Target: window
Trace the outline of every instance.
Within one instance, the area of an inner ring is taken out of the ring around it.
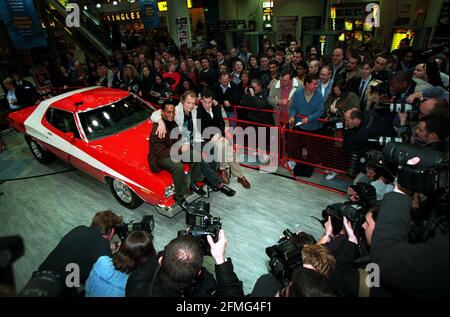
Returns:
[[[129,95],[129,96],[114,103],[83,112],[78,113],[81,125],[88,140],[92,140],[112,135],[133,127],[143,122],[149,118],[154,110],[147,105],[134,95]]]
[[[46,114],[46,119],[52,126],[61,131],[65,133],[70,132],[74,133],[75,137],[80,138],[78,130],[75,122],[73,113],[54,108],[49,108]]]

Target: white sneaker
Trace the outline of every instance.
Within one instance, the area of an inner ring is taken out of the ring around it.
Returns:
[[[326,180],[330,180],[334,179],[337,175],[337,173],[332,171],[328,172],[330,173],[325,177]]]
[[[291,170],[293,170],[296,165],[296,162],[292,161],[288,161],[287,163]]]

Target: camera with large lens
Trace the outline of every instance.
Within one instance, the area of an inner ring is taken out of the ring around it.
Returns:
[[[301,255],[302,245],[295,243],[293,238],[295,235],[289,229],[283,230],[283,237],[279,240],[277,244],[270,247],[266,248],[266,255],[270,258],[269,265],[270,272],[282,283],[284,287],[288,285],[291,276],[295,269],[302,265],[302,259]]]
[[[392,142],[385,145],[383,149],[383,154],[384,160],[393,164],[397,165],[397,182],[404,187],[410,190],[426,195],[434,195],[442,191],[443,189],[448,188],[449,182],[449,174],[448,170],[449,166],[447,153],[438,151],[418,145],[401,144]],[[415,165],[409,165],[408,160],[418,157],[420,161]]]
[[[421,103],[420,99],[416,98],[412,103],[394,102],[379,102],[375,104],[374,109],[375,110],[379,111],[392,112],[398,113],[409,112],[414,112],[418,113],[420,110],[420,103]]]
[[[144,231],[150,234],[151,234],[154,228],[154,219],[153,215],[145,215],[140,222],[135,223],[131,221],[127,223],[125,222],[114,227],[116,233],[121,240],[123,240],[127,237],[130,232],[137,231]]]
[[[209,244],[207,240],[207,236],[210,235],[215,243],[217,241],[219,232],[222,227],[222,222],[221,218],[217,217],[213,217],[210,213],[210,205],[207,201],[200,200],[190,204],[187,208],[186,215],[186,224],[190,226],[185,230],[179,231],[177,236],[186,235],[190,235],[197,238],[201,247],[203,251],[204,255],[211,255],[210,250]]]
[[[365,221],[365,217],[369,209],[375,205],[376,201],[376,190],[372,185],[360,182],[355,185],[350,186],[356,193],[359,198],[358,202],[349,200],[343,203],[337,203],[329,205],[322,211],[322,219],[311,217],[317,220],[324,226],[330,217],[333,230],[333,235],[337,235],[342,231],[344,216],[349,220],[356,235],[361,238],[364,236],[362,225]]]

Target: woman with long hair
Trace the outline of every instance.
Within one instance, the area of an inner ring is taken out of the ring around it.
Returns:
[[[359,103],[360,101],[358,95],[353,92],[348,91],[343,81],[338,81],[333,84],[332,90],[324,104],[324,114],[327,119],[332,118],[343,116],[345,109],[349,106],[354,106],[359,107]]]
[[[136,69],[133,65],[129,64],[127,64],[124,68],[124,78],[122,86],[122,89],[125,90],[130,91],[128,92],[138,93],[139,89],[139,80],[138,73]]]
[[[102,256],[98,258],[91,271],[85,285],[86,297],[125,297],[125,287],[130,273],[143,265],[153,257],[156,257],[156,252],[153,243],[153,238],[151,234],[144,231],[133,231],[123,240],[117,253],[112,258],[108,256]]]

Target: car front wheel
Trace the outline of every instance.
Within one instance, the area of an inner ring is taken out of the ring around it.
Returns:
[[[35,141],[31,139],[27,139],[27,142],[33,155],[39,162],[43,164],[47,164],[51,162],[54,158],[53,154],[49,152],[46,150]]]
[[[122,205],[130,209],[134,209],[140,206],[143,202],[134,192],[134,191],[127,186],[123,181],[117,179],[113,179],[110,183],[110,188],[114,196],[118,201]]]

